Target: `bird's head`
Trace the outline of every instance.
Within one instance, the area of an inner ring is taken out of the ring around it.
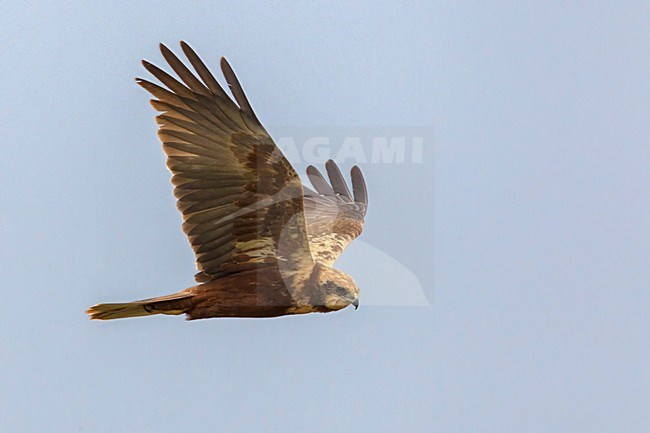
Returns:
[[[315,284],[322,297],[325,306],[331,310],[339,310],[351,305],[358,309],[359,302],[358,299],[359,289],[351,276],[341,271],[326,265],[317,264],[314,272]]]

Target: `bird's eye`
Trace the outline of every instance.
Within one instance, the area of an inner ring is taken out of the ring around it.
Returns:
[[[337,286],[336,289],[336,293],[341,296],[343,296],[347,295],[348,291],[345,287]]]

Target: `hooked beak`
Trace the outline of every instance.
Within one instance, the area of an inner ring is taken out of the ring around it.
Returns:
[[[355,310],[358,309],[359,305],[359,300],[360,299],[356,298],[350,303],[355,307]]]

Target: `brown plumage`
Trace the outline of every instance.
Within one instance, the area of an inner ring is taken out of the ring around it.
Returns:
[[[183,216],[183,229],[195,253],[198,272],[194,277],[199,284],[174,294],[127,303],[99,304],[87,309],[91,318],[102,320],[160,314],[186,314],[188,319],[216,317],[271,317],[294,314],[335,311],[351,305],[358,306],[358,289],[351,276],[330,267],[351,241],[361,233],[368,202],[365,181],[357,166],[351,170],[352,194],[335,162],[329,160],[326,165],[329,183],[313,165],[306,170],[315,191],[303,187],[299,177],[258,120],[233,71],[225,59],[221,58],[221,68],[236,103],[228,96],[202,61],[186,43],[181,42],[182,49],[198,76],[194,75],[168,48],[161,44],[162,55],[181,81],[143,60],[144,67],[166,87],[139,78],[135,80],[156,98],[150,104],[163,114],[157,116],[158,132],[172,177],[177,205]]]

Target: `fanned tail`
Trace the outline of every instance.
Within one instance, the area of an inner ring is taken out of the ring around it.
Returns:
[[[181,292],[170,295],[164,296],[131,302],[125,303],[112,303],[98,304],[91,307],[86,311],[91,320],[108,320],[133,317],[147,316],[159,314],[174,315],[179,315],[185,313],[193,304],[192,298],[194,294],[186,292]]]

